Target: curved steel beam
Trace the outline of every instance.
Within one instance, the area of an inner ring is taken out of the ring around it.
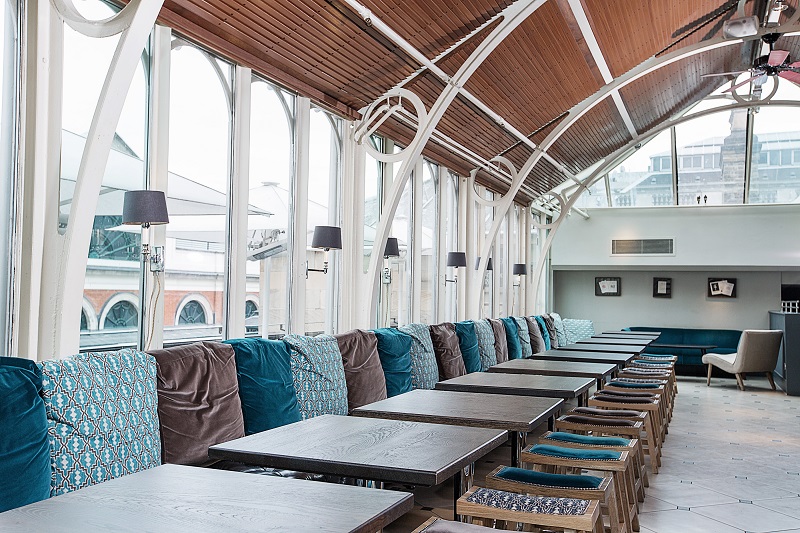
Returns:
[[[94,38],[104,38],[121,33],[131,25],[135,14],[143,0],[132,0],[119,11],[106,19],[96,20],[87,19],[76,9],[72,0],[51,0],[52,5],[64,22],[74,30],[86,36]]]

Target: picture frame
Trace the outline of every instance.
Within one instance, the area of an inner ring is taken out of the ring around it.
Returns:
[[[672,278],[661,278],[653,277],[653,298],[671,298],[672,290]]]
[[[707,289],[707,297],[712,298],[716,298],[729,299],[737,297],[736,289],[737,289],[737,278],[708,278]]]
[[[621,277],[595,277],[595,296],[621,296]]]

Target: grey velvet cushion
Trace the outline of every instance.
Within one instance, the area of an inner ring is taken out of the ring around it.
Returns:
[[[566,336],[566,332],[561,316],[557,313],[554,312],[549,314],[553,318],[556,331],[556,335],[558,346],[565,346],[567,343]]]
[[[465,375],[467,373],[456,333],[454,324],[448,322],[430,326],[430,332],[439,370],[439,376],[440,380],[444,380]]]
[[[348,408],[350,410],[387,398],[386,383],[378,352],[378,341],[376,336],[373,332],[356,329],[339,335],[335,335],[342,358],[347,388]]]
[[[415,389],[433,389],[438,381],[438,367],[428,324],[413,323],[398,327],[398,330],[411,336],[412,340],[410,352],[411,360],[411,375],[412,387]]]
[[[237,378],[234,350],[230,345],[212,342],[203,342],[149,352],[157,361],[157,378],[158,412],[162,445],[162,459],[164,463],[203,466],[213,463],[208,457],[208,447],[244,436],[244,425]]]
[[[533,354],[540,353],[546,350],[545,342],[540,329],[536,320],[530,317],[524,317],[528,326],[528,330],[530,338],[531,349]]]
[[[528,325],[525,317],[513,317],[518,327],[518,334],[522,351],[522,358],[530,358],[533,354],[530,335],[528,329]]]
[[[499,319],[489,319],[489,323],[491,324],[495,339],[495,345],[496,359],[498,364],[509,360],[509,353],[507,344],[505,327]]]
[[[551,348],[555,349],[559,346],[555,323],[554,319],[548,314],[541,315],[545,322],[550,338],[551,344]]]

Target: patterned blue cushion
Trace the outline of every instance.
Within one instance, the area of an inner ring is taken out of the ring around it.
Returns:
[[[542,316],[536,315],[534,318],[538,325],[543,339],[545,343],[545,350],[549,350],[552,348],[552,344],[550,336],[549,331],[544,320]]]
[[[506,480],[535,485],[563,488],[586,489],[597,489],[601,484],[604,478],[588,475],[578,475],[558,474],[539,472],[522,468],[508,467],[504,467],[496,473],[496,477]]]
[[[302,420],[326,414],[348,415],[347,390],[343,364],[337,341],[332,335],[321,335],[314,337],[295,335],[288,335],[283,339],[290,348],[290,361],[294,386]]]
[[[587,449],[567,448],[542,444],[538,444],[531,447],[526,451],[533,454],[556,457],[578,460],[615,461],[620,460],[621,452],[602,450]]]
[[[573,319],[565,319],[562,320],[566,334],[566,340],[568,344],[572,344],[584,339],[592,337],[595,333],[595,329],[591,320]]]
[[[508,348],[509,360],[522,358],[522,349],[518,332],[518,326],[514,318],[509,317],[500,319],[505,329]]]
[[[527,323],[524,317],[513,317],[518,327],[518,334],[522,351],[522,356],[525,358],[529,358],[533,356],[530,336]]]
[[[495,337],[491,326],[487,319],[475,320],[475,327],[480,355],[481,360],[482,372],[493,366],[497,365],[497,360],[495,348]]]
[[[114,352],[83,353],[63,360],[45,361],[39,364],[43,375],[43,392],[48,422],[53,472],[50,494],[54,496],[159,465],[161,453],[157,408],[156,365],[154,357],[132,349],[124,349]]]
[[[33,361],[14,357],[0,357],[0,513],[18,507],[49,498],[52,472],[48,434],[48,424],[44,404],[40,395],[42,384],[41,372]]]
[[[479,488],[467,498],[467,502],[505,510],[541,514],[578,516],[585,514],[590,502],[587,500],[567,498],[536,497],[483,488]]]
[[[410,353],[413,339],[407,334],[392,328],[381,328],[374,330],[378,343],[378,352],[386,383],[387,397],[392,397],[412,390],[412,361]]]
[[[564,346],[567,344],[567,340],[566,331],[561,316],[557,313],[552,312],[549,316],[553,319],[556,331],[557,342],[558,346]]]
[[[469,320],[455,323],[455,329],[467,373],[480,372],[482,368],[474,322]]]
[[[417,323],[413,323],[397,328],[402,332],[410,336],[412,340],[410,352],[411,358],[411,380],[413,389],[433,389],[438,381],[438,368],[428,325]]]
[[[555,441],[566,442],[594,446],[629,446],[631,440],[619,437],[602,437],[576,434],[564,432],[553,432],[546,435],[546,439]]]
[[[610,385],[619,387],[624,388],[634,388],[655,389],[661,387],[661,383],[645,383],[624,381],[618,380],[614,380],[609,383]]]

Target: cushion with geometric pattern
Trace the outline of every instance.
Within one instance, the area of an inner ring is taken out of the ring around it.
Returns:
[[[529,358],[533,356],[531,341],[527,323],[525,317],[513,317],[518,327],[518,334],[522,351],[523,358]]]
[[[475,328],[478,340],[478,344],[481,361],[482,371],[485,371],[489,368],[497,364],[497,358],[495,348],[495,336],[491,324],[485,319],[475,321]]]
[[[531,496],[484,488],[479,488],[466,499],[471,503],[505,510],[541,514],[578,516],[585,514],[591,501],[586,500],[569,498],[559,498]]]
[[[567,344],[572,344],[584,339],[592,337],[595,333],[593,322],[591,320],[575,319],[570,319],[564,318],[562,321],[566,334],[566,340]]]
[[[428,325],[419,323],[412,323],[406,325],[400,326],[398,330],[411,336],[412,340],[410,353],[411,357],[411,377],[413,389],[433,389],[438,381],[439,377],[436,359]]]
[[[51,495],[55,496],[115,478],[157,466],[161,463],[161,448],[157,407],[156,362],[152,356],[133,349],[123,349],[115,352],[94,352],[78,354],[62,360],[43,361],[39,363],[43,376],[43,394],[48,422],[53,472],[51,483]]]
[[[345,373],[337,339],[330,335],[320,335],[313,337],[291,334],[282,339],[290,347],[290,365],[300,413],[303,420],[326,414],[348,415],[348,400]]]
[[[550,316],[553,319],[556,331],[558,346],[564,346],[567,344],[566,331],[564,327],[563,321],[561,316],[557,313],[551,311]]]

